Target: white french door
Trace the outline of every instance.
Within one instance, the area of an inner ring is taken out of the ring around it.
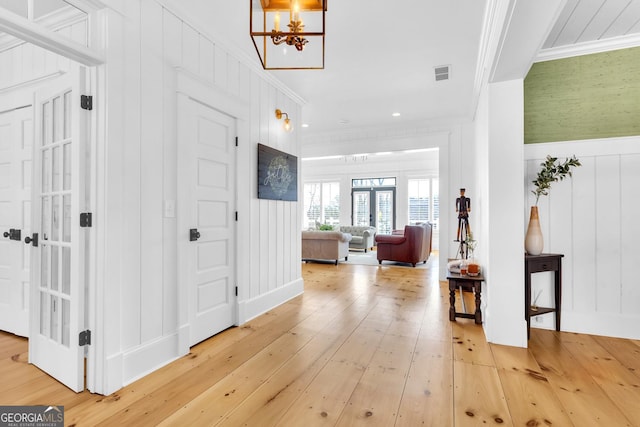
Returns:
[[[30,251],[21,240],[30,233],[31,211],[31,162],[33,139],[32,105],[27,105],[0,113],[0,329],[21,336],[29,336],[29,297]]]
[[[353,219],[353,225],[358,226],[368,226],[372,225],[372,215],[370,203],[370,190],[364,191],[353,190],[352,193]]]
[[[178,99],[179,127],[178,171],[179,175],[179,213],[178,226],[180,261],[180,276],[187,289],[189,333],[189,346],[194,345],[233,325],[235,317],[235,174],[235,119],[181,94]]]
[[[84,390],[84,348],[79,345],[78,339],[80,331],[84,329],[84,300],[85,232],[80,226],[80,207],[84,206],[85,188],[84,169],[84,146],[87,142],[83,112],[80,107],[80,88],[84,88],[84,69],[76,69],[53,82],[45,89],[36,93],[36,101],[34,105],[35,135],[35,145],[33,155],[32,236],[27,236],[31,241],[31,322],[29,340],[29,361],[76,392]]]
[[[377,232],[381,234],[391,234],[395,225],[395,203],[394,196],[395,192],[391,190],[376,190],[376,222]]]
[[[364,226],[375,226],[378,234],[391,234],[395,226],[395,189],[388,188],[374,188],[364,189],[352,189],[352,207],[353,225]]]

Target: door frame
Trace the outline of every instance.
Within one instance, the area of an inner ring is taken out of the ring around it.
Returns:
[[[241,174],[239,163],[241,156],[239,147],[248,148],[249,140],[246,134],[247,125],[250,114],[248,104],[224,91],[219,89],[200,77],[182,68],[176,68],[177,79],[176,94],[176,119],[179,127],[181,116],[177,107],[179,98],[184,97],[212,108],[235,119],[238,141],[238,149],[236,153],[233,177],[236,183],[235,190],[235,203],[237,212],[246,212],[245,218],[249,217],[249,206],[240,206],[242,200],[238,196],[241,186]],[[188,263],[185,252],[182,247],[186,241],[178,237],[176,242],[178,258],[177,268],[178,276],[178,354],[187,354],[190,348],[189,317],[189,288],[185,280]],[[244,244],[247,233],[241,225],[244,221],[241,214],[235,224],[235,252],[234,273],[238,290],[234,304],[234,325],[239,325],[243,319],[239,303],[242,299],[244,294],[242,283],[246,283],[247,277],[239,267],[237,262],[240,253],[247,253],[248,249]],[[189,228],[189,217],[188,206],[178,202],[176,227],[177,236],[181,236]],[[187,177],[180,173],[178,159],[177,189],[185,188],[187,184]]]
[[[37,320],[42,318],[43,310],[38,295],[41,281],[37,279],[42,273],[41,248],[45,246],[46,237],[42,222],[41,197],[42,170],[43,158],[40,152],[45,145],[41,138],[44,117],[41,111],[44,102],[50,102],[50,97],[41,98],[43,92],[47,93],[52,85],[44,85],[35,93],[34,108],[34,141],[32,159],[32,188],[31,231],[39,233],[40,241],[37,249],[31,248],[30,295],[30,306],[29,361],[56,379],[59,379],[52,371],[62,374],[66,368],[60,369],[59,364],[51,363],[51,356],[55,354],[63,360],[71,360],[70,352],[76,364],[72,367],[76,375],[66,379],[71,383],[62,382],[74,391],[79,392],[86,388],[86,371],[87,346],[81,347],[76,334],[87,328],[88,310],[86,295],[89,287],[87,272],[89,262],[87,248],[91,241],[90,228],[80,228],[78,221],[80,212],[87,212],[88,203],[89,163],[86,159],[90,156],[89,131],[91,124],[90,112],[81,108],[80,96],[87,94],[88,78],[89,73],[84,66],[72,64],[69,71],[61,80],[50,82],[56,89],[55,96],[64,93],[57,91],[70,89],[73,99],[71,106],[73,122],[71,126],[72,150],[71,162],[73,179],[69,189],[73,192],[71,199],[77,198],[77,203],[70,213],[70,240],[76,249],[75,253],[79,255],[75,264],[77,269],[70,269],[71,283],[76,283],[76,292],[69,292],[73,295],[70,313],[70,323],[69,350],[62,350],[65,354],[60,354],[60,345],[49,348],[51,339],[41,337]],[[64,240],[60,227],[58,241],[55,246]],[[64,189],[52,187],[47,192],[60,191]],[[36,351],[32,342],[38,342],[41,347]],[[50,202],[53,208],[55,196],[50,196]],[[71,266],[73,266],[74,251],[71,251]],[[52,173],[56,169],[52,164],[48,173]],[[44,357],[42,351],[52,351]],[[59,202],[62,207],[64,198],[60,197]],[[52,236],[55,230],[50,223]],[[60,164],[60,174],[65,171]],[[73,157],[79,161],[76,165]]]
[[[0,29],[26,42],[34,44],[86,67],[86,78],[87,86],[84,94],[94,96],[93,110],[89,111],[86,148],[89,152],[85,166],[87,181],[87,211],[94,214],[93,228],[87,229],[89,254],[86,261],[85,272],[86,287],[85,294],[85,323],[92,332],[93,338],[90,345],[85,348],[85,362],[86,388],[93,393],[103,393],[107,388],[107,380],[104,376],[106,361],[104,334],[106,329],[104,323],[106,307],[105,303],[104,254],[107,239],[104,227],[96,226],[96,219],[104,224],[103,220],[106,216],[105,198],[106,192],[105,168],[106,164],[105,142],[106,138],[106,101],[102,95],[106,93],[105,57],[96,47],[102,46],[106,35],[103,31],[107,15],[107,5],[100,0],[72,0],[73,5],[87,13],[87,22],[89,22],[89,48],[68,40],[45,28],[39,28],[24,18],[5,15],[0,20]],[[34,104],[34,89],[65,73],[61,71],[33,80],[23,82],[1,93],[3,101],[0,106],[22,101],[22,90],[28,90],[29,104]],[[98,159],[100,159],[100,174],[98,174]]]
[[[353,224],[355,214],[354,197],[356,192],[369,193],[370,226],[378,228],[378,222],[376,217],[377,209],[377,201],[376,192],[386,192],[391,191],[393,194],[392,230],[396,228],[397,218],[397,203],[396,196],[397,194],[396,187],[386,186],[382,187],[375,187],[351,188],[351,208],[352,206],[351,219]]]

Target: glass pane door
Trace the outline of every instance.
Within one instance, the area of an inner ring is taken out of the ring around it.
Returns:
[[[358,226],[367,226],[371,225],[371,221],[370,190],[362,191],[355,191],[354,189],[352,198],[353,214],[353,225]]]
[[[40,204],[41,212],[41,265],[40,298],[43,315],[40,320],[40,333],[52,340],[66,347],[70,347],[70,282],[71,260],[70,256],[71,244],[70,230],[71,184],[71,138],[68,120],[71,90],[54,97],[42,105],[44,122],[41,152],[42,159]]]
[[[29,361],[75,391],[84,390],[84,348],[79,345],[78,338],[84,313],[84,290],[81,284],[84,273],[84,247],[79,224],[80,196],[85,194],[84,181],[80,179],[81,163],[83,159],[82,130],[87,116],[80,116],[80,98],[77,94],[84,81],[84,73],[73,68],[70,73],[62,77],[36,93],[35,111],[36,115],[36,147],[34,151],[34,179],[32,187],[33,212],[32,216],[33,240],[29,243],[32,257],[31,281],[33,297],[30,304],[32,315],[29,338]]]
[[[394,192],[390,190],[376,190],[376,222],[377,232],[380,234],[391,234],[394,226]]]

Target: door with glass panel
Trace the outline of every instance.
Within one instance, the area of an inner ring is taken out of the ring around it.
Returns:
[[[395,188],[381,187],[382,188],[371,187],[369,188],[352,188],[352,221],[353,225],[362,226],[371,226],[376,227],[378,234],[390,234],[395,227],[396,219],[395,194]]]
[[[370,197],[371,193],[369,190],[353,190],[352,195],[353,217],[352,221],[354,226],[369,226],[374,225],[373,216],[371,209]]]
[[[377,233],[382,234],[391,234],[395,226],[395,205],[394,190],[375,190],[376,209],[375,213],[376,217],[376,223]]]
[[[31,320],[29,340],[29,361],[76,392],[84,390],[84,347],[80,346],[79,335],[84,325],[84,244],[86,237],[80,226],[80,207],[85,195],[83,172],[84,145],[86,141],[80,104],[79,87],[84,87],[83,74],[76,70],[58,79],[44,90],[37,92],[34,105],[35,143],[33,154],[34,170],[32,188],[32,234],[22,238],[31,249]]]

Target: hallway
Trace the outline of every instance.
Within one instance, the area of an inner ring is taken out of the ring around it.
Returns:
[[[448,320],[448,292],[446,284],[437,282],[437,257],[430,258],[431,269],[313,264],[302,264],[306,293],[238,328],[231,328],[193,347],[190,354],[108,396],[73,393],[27,363],[27,341],[0,332],[0,375],[3,379],[0,405],[44,404],[65,405],[65,425],[86,426],[102,425],[281,426],[343,425],[402,426],[552,425],[559,426],[639,425],[640,342],[533,329],[529,350],[486,344],[482,328],[466,318],[453,323]]]

